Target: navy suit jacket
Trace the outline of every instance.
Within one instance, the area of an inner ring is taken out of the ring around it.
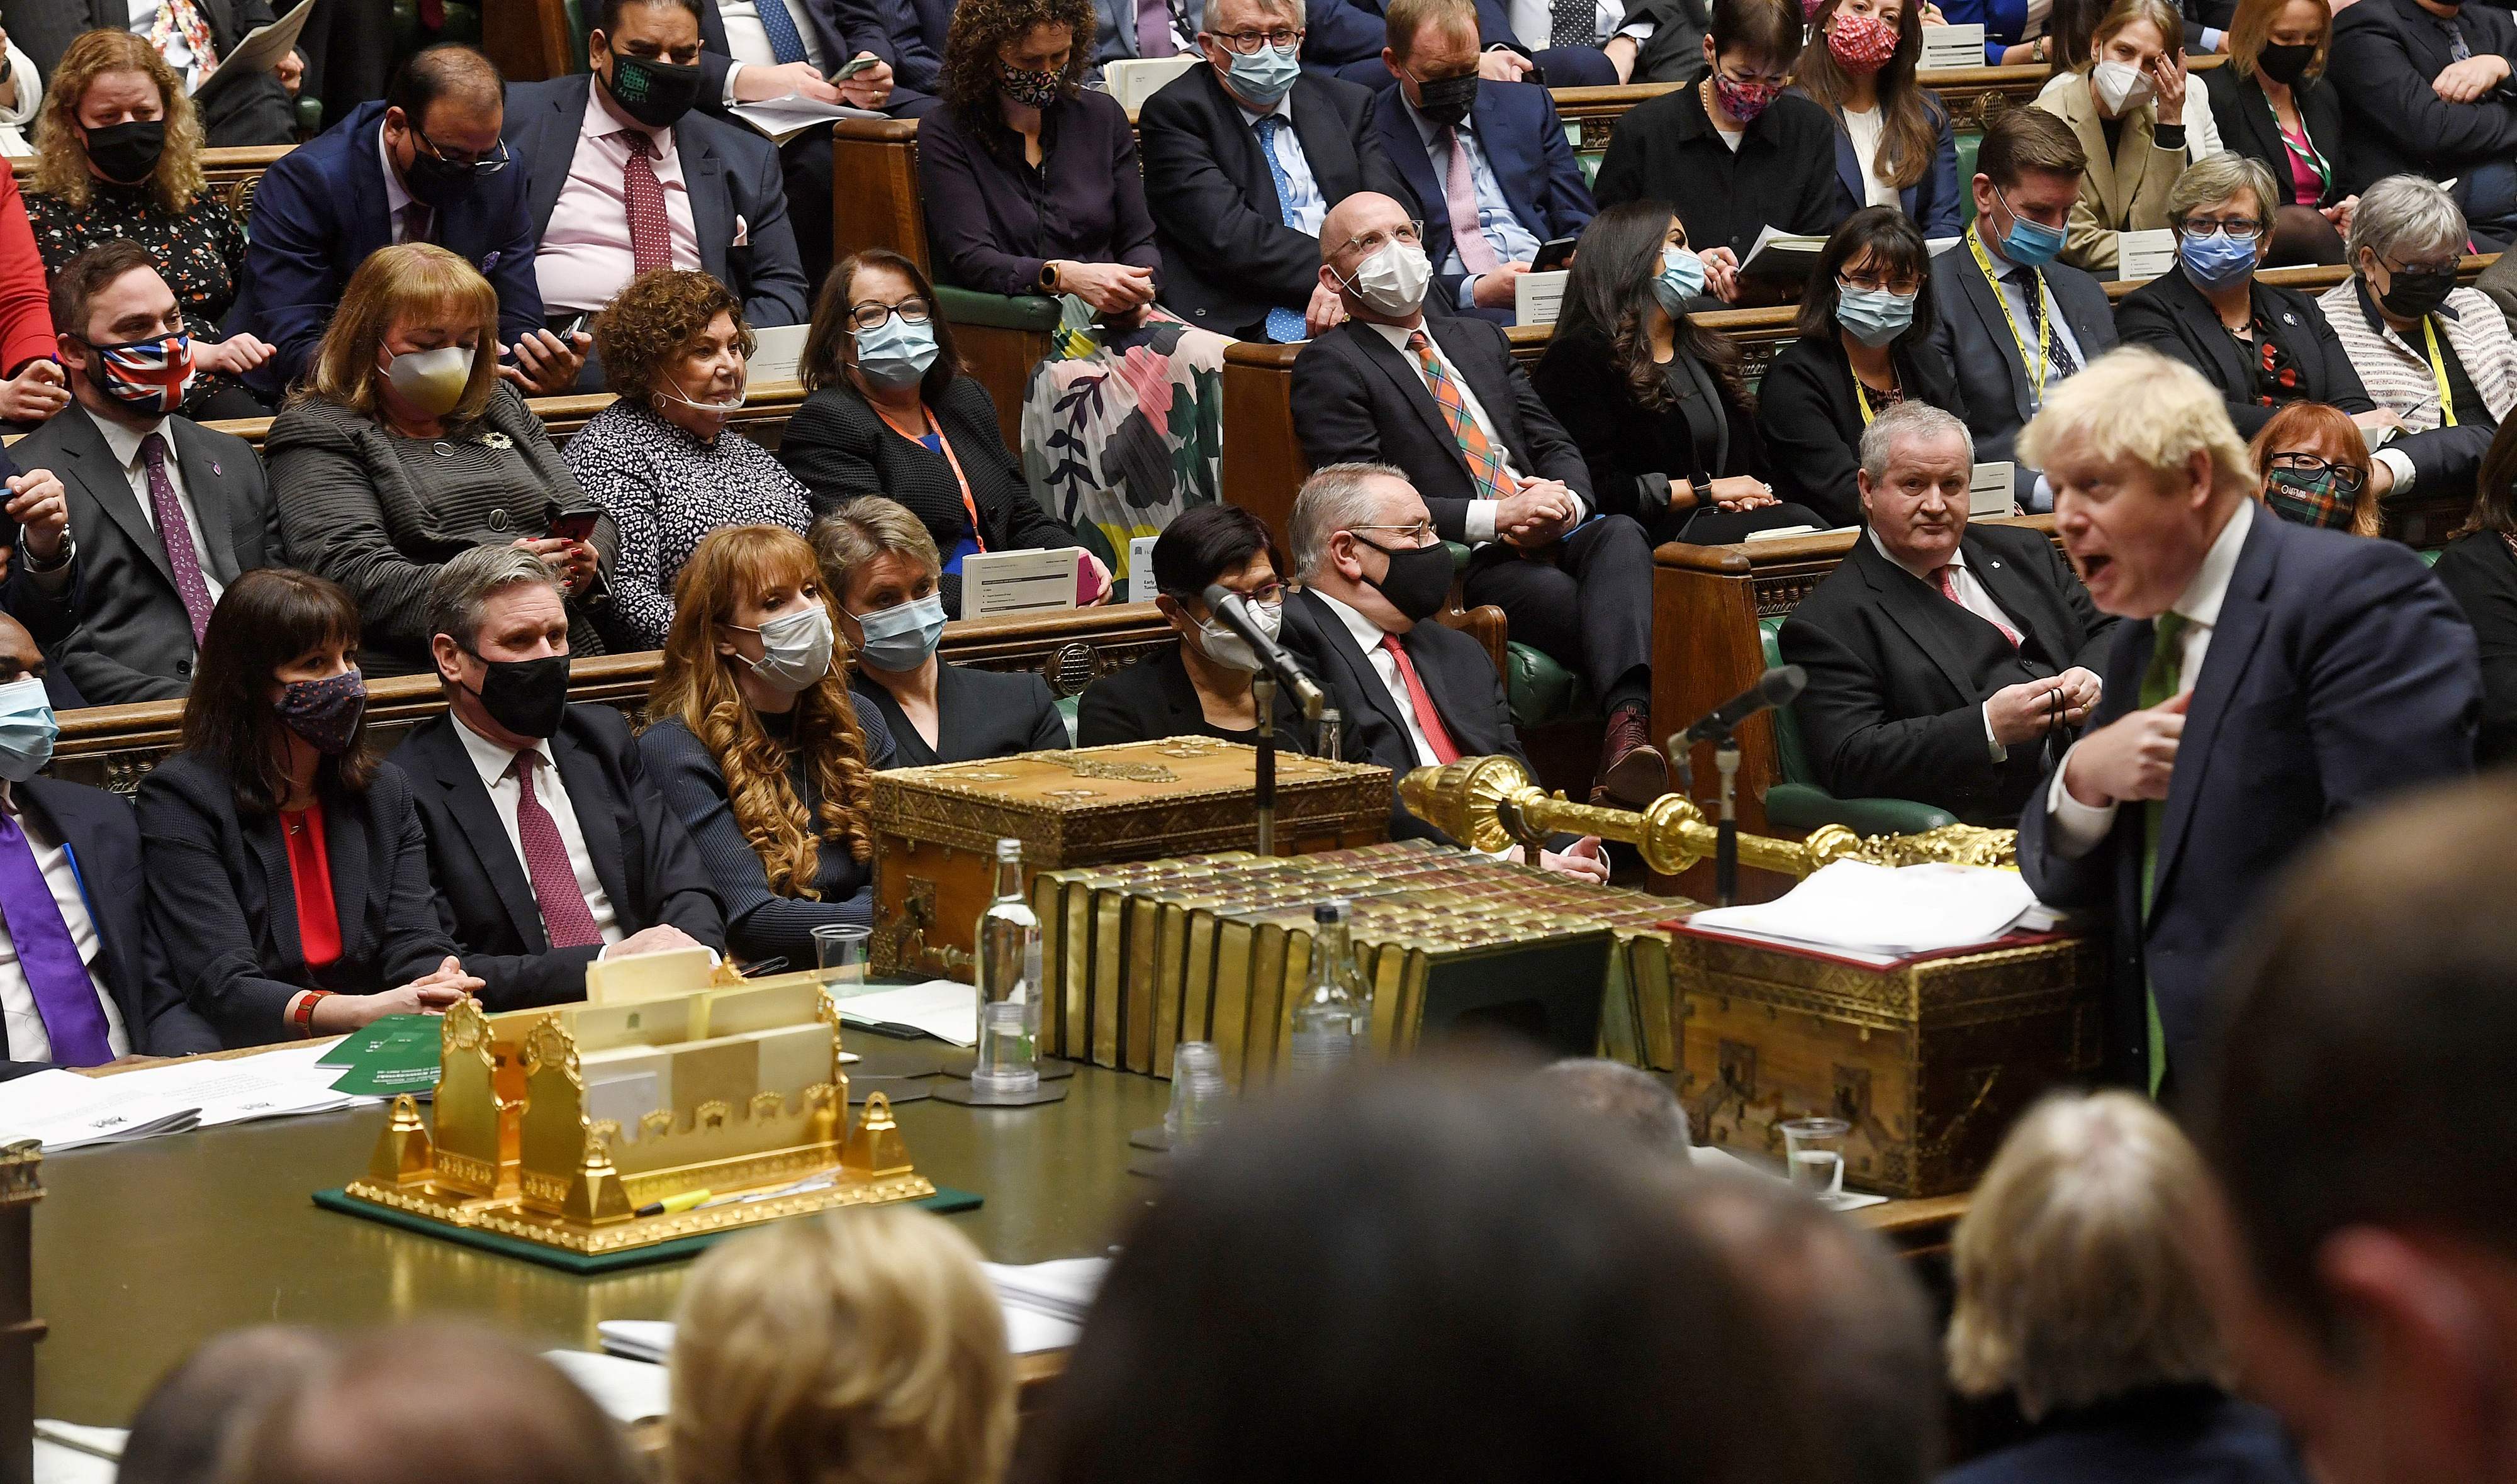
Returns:
[[[1979,461],[2013,461],[2016,438],[2036,409],[2030,377],[2014,331],[2000,298],[1962,242],[1936,255],[1935,319],[1931,342],[1953,367]],[[2077,341],[2081,365],[2118,344],[2114,314],[2103,286],[2081,270],[2055,261],[2042,269],[2051,302]],[[2015,491],[2024,505],[2034,486],[2037,470],[2016,469]],[[2010,271],[2002,260],[1988,256],[1997,274]]]
[[[1305,7],[1305,34],[1301,53],[1304,64],[1321,69],[1334,69],[1352,63],[1377,59],[1387,38],[1384,7],[1376,0],[1314,0]],[[1533,50],[1513,32],[1505,0],[1476,0],[1480,49],[1506,46],[1526,56]],[[1375,81],[1383,88],[1395,85],[1394,74]]]
[[[932,81],[923,87],[912,86],[901,75],[901,63],[893,46],[889,18],[873,12],[886,0],[842,5],[841,0],[804,0],[804,8],[812,29],[812,39],[822,53],[824,72],[832,71],[861,52],[872,53],[893,68],[895,84],[886,111],[898,111],[903,105],[920,103],[931,93]],[[718,0],[699,0],[703,49],[699,63],[703,70],[702,105],[713,108],[724,96],[725,79],[734,63]]]
[[[276,347],[275,357],[244,378],[256,393],[272,402],[304,371],[353,272],[372,252],[393,242],[378,133],[386,105],[371,101],[310,142],[289,150],[269,168],[256,191],[243,275],[225,331],[251,331]],[[477,266],[498,291],[501,338],[508,344],[545,321],[533,265],[539,215],[527,206],[527,174],[520,159],[480,179],[466,195],[433,217],[432,239]]]
[[[1542,243],[1555,237],[1578,235],[1596,213],[1595,203],[1548,90],[1533,83],[1481,81],[1471,113],[1471,131],[1516,220]],[[1424,222],[1425,248],[1436,271],[1432,294],[1444,308],[1456,308],[1465,275],[1441,272],[1455,249],[1445,188],[1446,155],[1438,167],[1401,92],[1383,98],[1377,121],[1383,147],[1407,185],[1417,216]],[[1498,312],[1502,322],[1511,323],[1511,311]]]
[[[2140,912],[2146,808],[2119,806],[2110,835],[2077,861],[2058,856],[2046,807],[2052,770],[2023,810],[2018,864],[2039,898],[2055,906],[2111,909],[2116,929],[2107,1062],[2111,1073],[2140,1086],[2148,1072],[2144,976],[2155,996],[2170,1067],[2195,1076],[2217,1021],[2214,970],[2224,941],[2277,871],[2333,817],[2398,789],[2469,772],[2481,701],[2476,639],[2454,602],[2410,548],[2285,522],[2256,507],[2189,703],[2156,852],[2152,908],[2145,926]],[[2153,621],[2118,623],[2104,671],[2105,695],[2088,727],[2093,732],[2136,708],[2156,631]]]
[[[789,221],[777,147],[748,128],[693,110],[673,126],[704,268],[743,300],[745,317],[754,326],[789,325],[808,321],[807,283]],[[590,103],[591,74],[579,73],[546,82],[514,86],[508,92],[503,133],[517,169],[526,173],[531,221],[547,225],[562,191]],[[746,242],[735,245],[738,217],[744,225]]]
[[[1898,207],[1928,239],[1956,236],[1964,227],[1951,118],[1934,94],[1923,93],[1925,106],[1937,127],[1936,152],[1931,166],[1916,184],[1899,189]],[[1867,185],[1850,135],[1839,120],[1835,132],[1835,157],[1838,176],[1852,201],[1866,201]]]

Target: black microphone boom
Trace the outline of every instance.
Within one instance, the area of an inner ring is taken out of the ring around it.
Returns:
[[[1218,583],[1207,586],[1202,595],[1214,616],[1245,641],[1261,663],[1296,698],[1306,720],[1317,722],[1326,700],[1319,686],[1295,657],[1252,616],[1247,600]]]
[[[1784,665],[1766,670],[1755,686],[1727,701],[1686,729],[1669,744],[1673,752],[1702,741],[1712,740],[1731,732],[1744,721],[1765,710],[1790,703],[1806,689],[1807,673],[1800,665]]]

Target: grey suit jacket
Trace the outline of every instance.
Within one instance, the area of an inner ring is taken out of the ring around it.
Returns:
[[[111,704],[184,697],[190,687],[194,654],[193,634],[161,538],[88,409],[73,404],[20,442],[13,451],[30,467],[50,468],[63,482],[82,577],[74,626],[56,646],[52,658],[91,704]],[[198,523],[208,574],[224,587],[247,571],[281,562],[277,503],[253,447],[237,438],[175,415],[164,422],[181,479]]]

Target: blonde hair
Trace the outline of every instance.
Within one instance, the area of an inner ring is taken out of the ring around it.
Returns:
[[[732,1242],[700,1260],[682,1287],[670,1370],[668,1480],[678,1484],[996,1484],[1009,1461],[1015,1424],[1015,1382],[1001,1312],[969,1240],[929,1212],[894,1206],[784,1222]]]
[[[897,502],[882,496],[859,496],[838,504],[812,525],[809,538],[821,568],[826,591],[835,605],[844,596],[851,573],[875,559],[887,555],[901,558],[925,574],[941,576],[941,556],[932,535],[914,514]]]
[[[2164,50],[2172,54],[2182,45],[2183,17],[2171,0],[2116,0],[2103,15],[2091,34],[2090,59],[2079,67],[2084,74],[2094,66],[2100,50],[2107,40],[2137,21],[2150,21],[2157,30]]]
[[[2054,1410],[2082,1408],[2150,1384],[2201,1381],[2227,1386],[2235,1378],[2191,1254],[2197,1238],[2223,1217],[2195,1147],[2155,1106],[2127,1092],[2052,1095],[2027,1113],[2007,1136],[1955,1230],[1951,1254],[1956,1299],[1945,1345],[1950,1377],[1959,1392],[1980,1396],[2010,1390],[2030,1421]]]
[[[206,187],[201,161],[205,133],[181,78],[147,40],[123,30],[99,29],[83,32],[70,45],[45,85],[48,91],[35,129],[36,164],[28,183],[31,190],[59,198],[77,211],[88,206],[96,180],[89,170],[87,152],[78,135],[78,109],[91,83],[105,72],[131,70],[147,74],[158,91],[165,124],[164,147],[149,183],[159,206],[171,215],[187,213]]]
[[[2293,0],[2240,0],[2226,33],[2227,64],[2240,76],[2253,75],[2275,21]],[[2329,59],[2333,17],[2329,0],[2314,0],[2324,12],[2324,21],[2309,64],[2300,76],[2301,83],[2322,77]]]
[[[2142,346],[2123,346],[2108,352],[2057,386],[2017,440],[2017,457],[2032,468],[2045,468],[2065,445],[2077,444],[2100,462],[2130,462],[2154,471],[2180,470],[2197,450],[2208,454],[2213,467],[2212,490],[2218,495],[2252,493],[2258,482],[2247,447],[2231,423],[2221,393],[2192,367]]]
[[[399,321],[422,320],[456,332],[468,326],[479,331],[470,377],[460,401],[444,421],[458,430],[482,419],[495,387],[499,348],[497,292],[468,261],[435,244],[406,243],[375,249],[354,272],[293,401],[322,400],[372,417],[379,406],[377,355],[388,333]]]
[[[717,530],[703,539],[674,580],[675,611],[647,706],[650,719],[678,717],[718,762],[734,820],[765,869],[768,887],[776,895],[818,901],[819,844],[825,840],[844,848],[861,864],[873,858],[870,811],[873,770],[844,676],[845,643],[832,611],[834,660],[829,674],[797,696],[792,745],[804,753],[820,798],[818,825],[789,779],[787,747],[770,737],[738,687],[733,666],[717,648],[742,597],[757,598],[772,587],[823,580],[814,554],[802,538],[780,527],[750,526]],[[825,610],[835,608],[826,590]]]

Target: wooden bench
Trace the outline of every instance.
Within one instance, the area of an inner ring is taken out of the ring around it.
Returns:
[[[202,149],[202,163],[207,189],[241,220],[249,217],[253,197],[263,174],[293,146],[241,148]],[[22,189],[27,189],[38,163],[33,156],[8,156],[7,161]]]

